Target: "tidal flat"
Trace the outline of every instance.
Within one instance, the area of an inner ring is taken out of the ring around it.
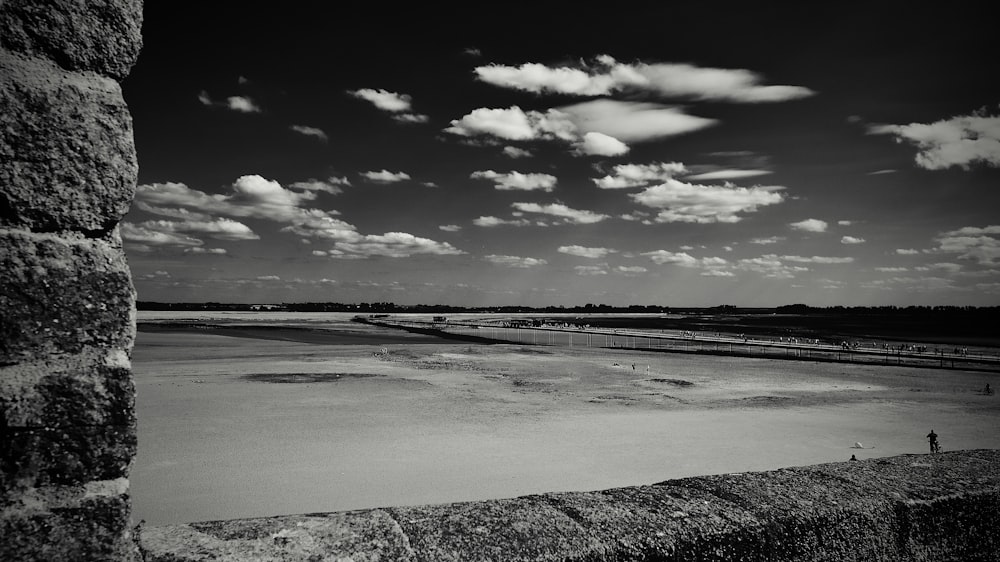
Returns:
[[[1000,386],[1000,373],[669,353],[613,349],[458,342],[352,323],[347,315],[308,315],[265,318],[204,315],[196,318],[140,313],[140,328],[133,355],[139,424],[139,450],[131,475],[134,518],[154,525],[211,520],[500,498],[552,491],[584,491],[652,483],[679,477],[772,469],[928,451],[925,435],[934,428],[945,450],[1000,447],[1000,397],[981,393],[985,385]]]

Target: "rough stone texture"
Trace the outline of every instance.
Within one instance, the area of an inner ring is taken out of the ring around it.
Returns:
[[[136,450],[134,395],[129,358],[134,336],[134,290],[116,226],[128,209],[135,190],[137,167],[131,119],[117,80],[127,75],[141,47],[142,0],[0,0],[0,561],[138,560],[139,552],[131,530],[127,475]]]
[[[142,0],[48,0],[41,2],[34,0],[1,0],[0,5],[0,46],[18,52],[46,57],[71,70],[91,70],[119,79],[126,77],[141,49]]]
[[[188,524],[145,529],[140,536],[146,562],[376,560],[431,561],[670,561],[705,560],[732,561],[865,561],[998,560],[1000,517],[1000,450],[974,450],[827,464],[768,472],[734,474],[672,480],[653,485],[592,492],[546,494],[503,500]]]
[[[127,211],[134,194],[137,172],[131,117],[117,82],[94,73],[67,71],[44,59],[33,58],[0,49],[0,162],[0,226],[28,228],[37,231],[73,230],[103,233],[114,227]]]
[[[130,531],[130,501],[127,495],[117,496],[83,498],[72,504],[50,509],[45,506],[22,506],[18,509],[5,509],[0,514],[0,561],[32,561],[61,562],[135,560],[135,543]]]
[[[134,290],[125,257],[116,234],[110,241],[63,237],[0,228],[0,366],[24,362],[33,363],[49,355],[61,353],[78,354],[88,347],[124,350],[131,350],[135,335]]]

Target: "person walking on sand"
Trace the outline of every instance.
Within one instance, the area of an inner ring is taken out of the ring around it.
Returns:
[[[938,436],[934,431],[933,428],[927,436],[929,443],[930,448],[930,452],[933,453],[939,452],[940,447],[937,440]]]

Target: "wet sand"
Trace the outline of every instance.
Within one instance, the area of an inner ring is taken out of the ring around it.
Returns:
[[[135,518],[154,524],[485,499],[549,491],[591,490],[649,483],[686,476],[767,469],[926,451],[925,435],[934,428],[945,450],[999,447],[1000,397],[980,394],[986,383],[1000,388],[1000,374],[949,370],[689,355],[621,350],[397,340],[401,333],[368,331],[365,337],[303,339],[301,330],[272,327],[231,332],[184,327],[140,331],[134,353],[140,447],[131,478]]]

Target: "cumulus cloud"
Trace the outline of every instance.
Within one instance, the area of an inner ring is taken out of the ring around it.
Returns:
[[[658,250],[656,251],[646,252],[639,254],[650,258],[655,263],[661,265],[667,264],[678,265],[686,267],[696,267],[700,264],[699,260],[684,252],[672,252],[665,250]]]
[[[626,144],[611,136],[598,132],[588,132],[583,135],[582,139],[576,142],[575,149],[576,153],[586,155],[609,156],[619,156],[628,153],[630,149]]]
[[[778,243],[785,240],[785,237],[777,236],[770,236],[772,237],[760,238],[755,238],[750,240],[749,243],[753,244],[762,245],[769,245]]]
[[[462,228],[461,226],[452,224],[446,225],[440,225],[438,228],[443,231],[448,232],[456,232],[461,230]]]
[[[239,177],[230,187],[230,193],[211,195],[179,183],[172,183],[140,185],[137,189],[136,200],[155,206],[188,207],[222,215],[263,219],[286,224],[279,231],[293,234],[305,240],[326,240],[334,242],[334,248],[327,252],[331,257],[362,258],[372,256],[405,257],[416,254],[431,254],[446,255],[464,253],[450,245],[400,232],[391,232],[380,235],[364,235],[358,232],[355,226],[334,217],[337,212],[305,207],[304,204],[316,198],[316,191],[333,187],[333,182],[347,182],[339,178],[331,178],[325,187],[316,185],[300,185],[301,192],[286,189],[276,182],[254,174]],[[201,241],[183,233],[192,232],[207,236],[250,237],[228,219],[220,219],[209,225],[169,227],[158,232],[160,236],[175,236],[177,245],[202,246]],[[149,238],[148,227],[144,231],[129,231],[133,239]],[[166,223],[173,221],[152,221]]]
[[[418,254],[447,255],[457,255],[466,253],[449,244],[415,236],[409,233],[397,232],[390,232],[382,235],[365,235],[349,241],[336,242],[331,257],[337,257],[342,255],[355,256],[378,256],[394,258],[408,257]]]
[[[967,170],[973,165],[978,163],[990,167],[1000,167],[1000,116],[989,116],[985,107],[969,115],[953,117],[927,124],[915,123],[904,125],[883,124],[868,126],[868,134],[885,134],[892,135],[898,143],[908,143],[917,147],[918,152],[915,158],[917,166],[931,170],[941,170],[955,166]]]
[[[609,217],[607,215],[585,210],[579,210],[570,208],[563,204],[559,203],[542,205],[536,203],[516,202],[511,205],[516,209],[523,212],[549,215],[563,219],[564,222],[572,224],[590,224],[602,221]]]
[[[834,257],[816,256],[806,257],[794,255],[781,256],[781,260],[800,263],[833,264],[853,263],[854,259],[853,257]]]
[[[498,255],[493,254],[485,256],[485,260],[498,265],[515,268],[529,268],[547,264],[547,260],[528,257],[524,257],[505,255]]]
[[[540,173],[522,173],[515,171],[507,173],[499,173],[492,170],[486,170],[484,171],[476,171],[471,174],[469,178],[476,179],[485,179],[493,181],[497,190],[541,190],[546,192],[550,192],[555,188],[557,181],[556,177],[548,174]]]
[[[486,227],[492,227],[504,225],[517,226],[524,226],[531,223],[527,219],[519,218],[510,220],[492,216],[481,216],[471,221],[475,226]]]
[[[756,169],[720,169],[711,171],[685,176],[685,180],[725,180],[745,178],[771,174],[772,172],[768,170]]]
[[[185,248],[184,253],[203,254],[208,254],[223,255],[227,254],[227,250],[222,248],[206,248],[198,246],[194,247]]]
[[[519,66],[491,65],[477,67],[474,71],[480,80],[497,86],[538,93],[554,93],[587,96],[607,95],[618,92],[647,92],[666,98],[679,98],[744,103],[778,102],[812,96],[815,92],[802,86],[764,85],[762,76],[750,70],[712,68],[680,63],[620,63],[608,55],[600,55],[591,62],[572,67],[551,67],[536,63],[526,63]]]
[[[612,173],[600,178],[593,179],[596,185],[603,189],[618,189],[645,186],[653,183],[667,180],[685,172],[687,168],[680,162],[654,162],[649,164],[625,164],[617,165],[612,168]]]
[[[997,265],[1000,261],[1000,225],[992,225],[984,227],[967,227],[942,233],[936,238],[939,252],[957,253],[959,258],[973,261],[981,265]]]
[[[804,220],[789,224],[790,227],[796,230],[819,233],[826,232],[828,225],[828,223],[822,220],[809,218]]]
[[[385,184],[398,182],[411,179],[411,178],[406,172],[390,172],[384,169],[380,171],[370,171],[358,173],[364,178],[372,182]]]
[[[896,249],[896,253],[902,255],[916,255],[920,253],[918,250],[914,249]]]
[[[607,275],[608,273],[606,266],[600,265],[601,266],[587,265],[581,265],[577,266],[573,266],[578,275],[587,276]]]
[[[201,91],[198,96],[198,100],[204,105],[209,106],[222,107],[234,111],[244,113],[258,113],[262,111],[260,107],[252,98],[244,96],[231,96],[222,101],[214,101],[206,91]]]
[[[523,141],[534,140],[554,140],[569,143],[576,155],[591,154],[610,156],[624,154],[628,142],[643,142],[690,132],[715,124],[714,120],[688,115],[680,108],[652,103],[600,99],[548,110],[544,112],[532,110],[526,112],[516,105],[506,108],[477,108],[459,119],[453,120],[445,132],[464,137],[490,136],[505,140]]]
[[[844,244],[849,245],[862,244],[866,242],[866,240],[860,237],[846,236],[846,235],[841,238],[841,243]]]
[[[647,268],[640,266],[617,266],[614,270],[619,273],[626,274],[633,274],[644,273],[648,271]]]
[[[331,177],[325,180],[321,180],[313,178],[308,179],[310,180],[295,182],[289,185],[289,187],[304,192],[312,193],[323,192],[336,195],[343,191],[340,186],[344,185],[349,186],[351,185],[347,178]]]
[[[598,132],[624,142],[644,142],[696,131],[717,124],[716,120],[686,114],[682,108],[649,102],[623,101],[604,99],[599,99],[557,108],[561,114],[566,115],[579,133]]]
[[[570,255],[593,259],[597,259],[602,258],[611,253],[615,252],[617,250],[600,247],[588,247],[577,245],[571,245],[567,246],[560,246],[557,250],[558,252]]]
[[[263,276],[258,276],[257,275],[256,280],[263,281],[280,281],[281,279],[279,276],[275,275],[265,275]]]
[[[629,195],[633,200],[642,205],[659,210],[655,220],[660,223],[677,222],[700,223],[735,223],[743,219],[739,214],[756,212],[759,207],[781,203],[785,198],[779,191],[785,188],[781,186],[766,186],[740,187],[728,183],[722,186],[685,183],[674,179],[668,179],[664,183],[648,187],[639,193]]]
[[[508,145],[503,147],[503,154],[511,158],[520,158],[529,157],[533,154],[528,150]]]
[[[905,267],[875,267],[874,270],[882,272],[904,272],[910,270]]]
[[[324,142],[328,141],[328,136],[323,130],[315,127],[300,125],[291,125],[289,129],[306,136],[310,136],[318,139]]]
[[[790,279],[795,277],[797,273],[808,271],[810,268],[803,266],[790,266],[783,263],[781,258],[773,254],[767,254],[759,257],[740,259],[735,266],[737,269],[755,272],[769,278],[784,279]]]
[[[379,109],[393,114],[393,118],[401,122],[422,123],[428,120],[428,116],[411,112],[412,102],[411,96],[381,89],[364,88],[356,90],[349,90],[348,94],[370,102]]]

